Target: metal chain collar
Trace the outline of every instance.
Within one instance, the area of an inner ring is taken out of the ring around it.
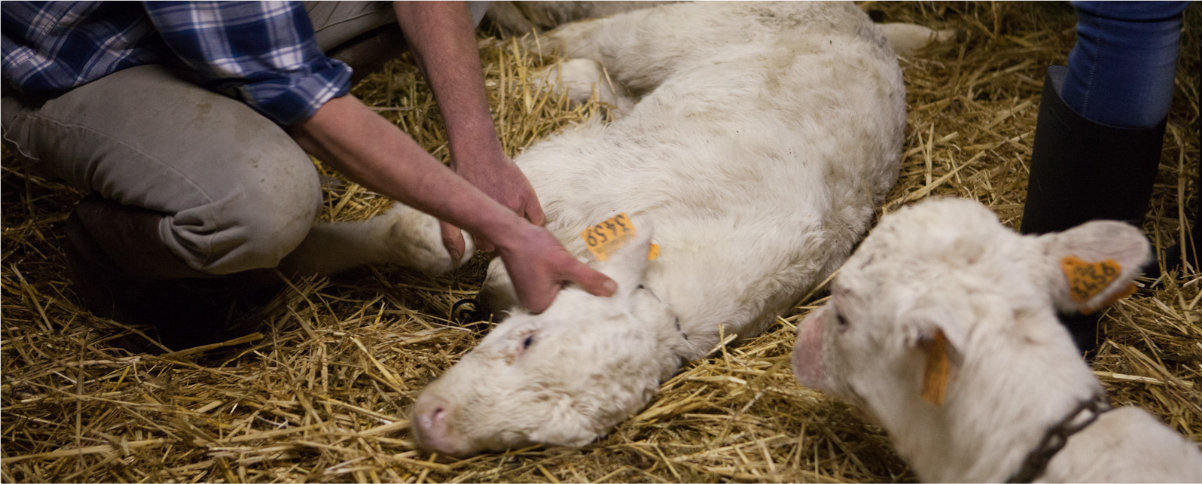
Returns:
[[[1038,446],[1027,455],[1018,471],[1011,475],[1006,482],[1010,483],[1023,482],[1032,482],[1044,473],[1050,460],[1067,444],[1068,438],[1075,434],[1094,422],[1103,413],[1112,409],[1106,397],[1101,394],[1096,394],[1090,399],[1079,403],[1076,408],[1057,424],[1046,431]],[[1084,412],[1089,412],[1086,418],[1081,422],[1074,424],[1075,420]]]

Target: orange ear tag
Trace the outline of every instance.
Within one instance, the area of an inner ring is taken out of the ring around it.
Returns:
[[[945,398],[947,384],[950,371],[950,363],[947,353],[947,339],[942,331],[936,331],[933,339],[919,343],[926,356],[921,393],[922,398],[933,405],[941,406]]]
[[[1112,259],[1107,259],[1099,262],[1089,263],[1077,257],[1069,255],[1063,258],[1061,262],[1061,268],[1065,275],[1068,283],[1070,298],[1075,302],[1082,313],[1089,314],[1117,300],[1132,294],[1135,290],[1134,284],[1110,297],[1097,306],[1089,306],[1089,301],[1105,290],[1121,276],[1121,265]]]
[[[627,215],[623,212],[590,227],[581,233],[581,237],[585,242],[589,251],[595,256],[597,260],[603,261],[607,259],[609,254],[618,249],[636,235],[636,230]]]

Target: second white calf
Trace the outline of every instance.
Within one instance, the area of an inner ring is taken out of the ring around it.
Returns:
[[[989,210],[972,200],[943,199],[923,202],[884,216],[831,283],[831,300],[800,323],[793,359],[794,370],[802,385],[829,392],[861,408],[884,427],[898,452],[924,481],[959,482],[1022,480],[1061,482],[1202,482],[1202,456],[1197,445],[1182,438],[1140,408],[1124,407],[1107,411],[1103,390],[1057,318],[1055,309],[1092,311],[1125,294],[1150,251],[1140,230],[1120,222],[1094,221],[1064,232],[1024,237],[1003,226]],[[1070,435],[1062,450],[1054,451],[1058,435]],[[1041,451],[1051,454],[1050,462],[1032,455]]]

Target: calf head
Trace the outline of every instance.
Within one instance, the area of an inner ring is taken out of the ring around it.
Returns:
[[[652,397],[662,379],[670,375],[681,363],[670,345],[680,337],[673,327],[671,311],[640,284],[646,269],[651,230],[640,230],[640,236],[601,262],[594,262],[594,267],[614,279],[620,287],[612,298],[596,297],[572,286],[562,290],[548,310],[536,315],[518,310],[496,326],[477,346],[420,394],[413,411],[413,427],[419,445],[428,450],[457,456],[534,444],[583,446],[641,408]]]
[[[1061,233],[1024,237],[1001,225],[994,214],[974,201],[935,198],[885,216],[843,267],[831,286],[831,300],[800,323],[793,358],[794,373],[803,385],[830,393],[858,405],[884,425],[908,417],[917,406],[938,407],[957,393],[957,373],[968,359],[980,364],[982,354],[1013,350],[1019,346],[1050,346],[1061,353],[1074,351],[1072,341],[1055,317],[1055,309],[1091,312],[1127,293],[1137,272],[1149,255],[1148,242],[1137,228],[1119,222],[1093,221]]]

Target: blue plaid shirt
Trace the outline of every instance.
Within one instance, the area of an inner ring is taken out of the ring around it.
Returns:
[[[181,65],[199,75],[201,86],[238,98],[283,126],[306,120],[324,103],[349,91],[350,68],[340,61],[327,58],[317,45],[307,13],[299,2],[4,2],[0,6],[0,35],[2,39],[3,77],[7,87],[14,87],[26,94],[52,96],[125,68],[145,64]]]

